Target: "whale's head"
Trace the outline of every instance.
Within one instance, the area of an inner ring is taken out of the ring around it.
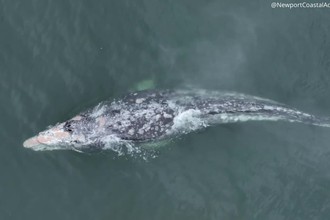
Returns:
[[[81,116],[79,115],[65,122],[57,124],[51,127],[46,130],[39,133],[39,134],[24,141],[23,146],[30,149],[37,151],[52,150],[69,150],[84,151],[89,149],[91,145],[95,145],[97,144],[93,134],[99,132],[101,125],[104,126],[104,122],[101,117],[101,119],[97,119]]]

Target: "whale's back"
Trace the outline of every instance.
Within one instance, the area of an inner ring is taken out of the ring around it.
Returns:
[[[274,101],[253,96],[238,93],[222,92],[210,92],[202,90],[179,90],[175,91],[167,90],[148,90],[144,91],[130,93],[115,101],[107,104],[106,112],[110,118],[110,123],[108,123],[108,129],[110,133],[114,133],[122,139],[138,142],[143,142],[152,140],[156,140],[187,133],[204,128],[208,126],[223,123],[229,123],[253,120],[258,120],[275,121],[280,120],[292,122],[300,122],[304,123],[330,127],[329,120],[325,118],[319,118]]]

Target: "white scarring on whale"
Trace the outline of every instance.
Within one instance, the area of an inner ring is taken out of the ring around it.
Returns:
[[[33,137],[28,139],[23,143],[24,147],[37,151],[44,150],[73,150],[81,152],[87,152],[108,149],[121,153],[124,146],[128,152],[141,151],[137,144],[159,141],[175,137],[205,128],[216,124],[242,122],[252,120],[260,120],[298,122],[320,126],[330,127],[330,120],[326,118],[320,118],[297,110],[271,100],[237,93],[200,90],[147,90],[143,91],[130,93],[117,100],[103,102],[63,123],[59,123]]]

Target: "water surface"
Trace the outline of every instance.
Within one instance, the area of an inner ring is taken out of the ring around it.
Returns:
[[[171,88],[194,87],[218,90],[231,90],[269,98],[317,115],[330,115],[330,42],[329,9],[272,9],[269,1],[204,1],[200,0],[132,1],[64,1],[32,0],[20,1],[0,0],[0,116],[1,120],[0,131],[0,219],[190,219],[330,219],[330,167],[329,129],[298,124],[265,122],[252,122],[217,126],[200,133],[191,134],[158,150],[157,157],[146,160],[129,156],[118,157],[114,152],[89,155],[66,151],[58,152],[34,152],[22,147],[23,140],[44,129],[47,125],[66,120],[81,111],[102,101],[132,90],[143,80],[152,80],[156,88]]]

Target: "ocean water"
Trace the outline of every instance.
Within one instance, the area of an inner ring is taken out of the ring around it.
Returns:
[[[137,88],[139,83],[147,81],[156,88],[184,88],[189,87],[240,92],[272,99],[307,112],[322,116],[330,116],[330,8],[324,8],[271,8],[271,1],[164,0],[160,1],[141,0],[131,1],[125,0],[73,1],[26,0],[22,1],[0,0],[0,219],[59,219],[63,220],[70,219],[162,219],[167,220],[236,219],[276,220],[289,219],[330,219],[330,129],[299,124],[279,122],[252,122],[220,125],[198,133],[190,134],[157,150],[156,156],[146,159],[126,155],[120,156],[111,151],[94,154],[84,154],[68,151],[36,152],[22,148],[22,142],[47,126],[65,120],[105,99],[111,99]]]

